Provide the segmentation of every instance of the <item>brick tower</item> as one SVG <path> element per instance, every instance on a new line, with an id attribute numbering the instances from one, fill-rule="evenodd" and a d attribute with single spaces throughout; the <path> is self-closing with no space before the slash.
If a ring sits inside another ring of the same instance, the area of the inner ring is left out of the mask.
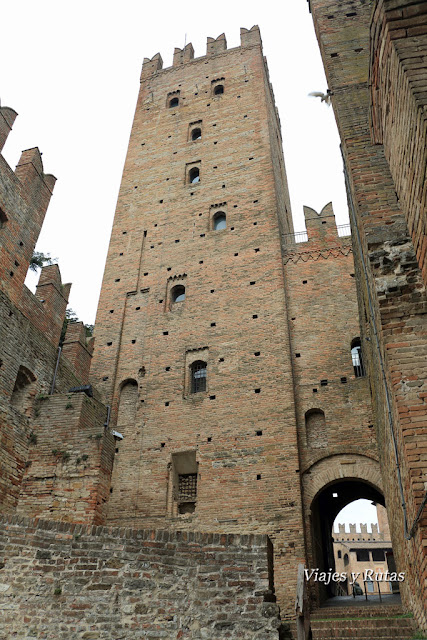
<path id="1" fill-rule="evenodd" d="M 266 532 L 278 538 L 282 568 L 289 562 L 295 566 L 304 553 L 298 453 L 280 235 L 293 231 L 278 117 L 257 27 L 241 30 L 241 46 L 227 50 L 224 35 L 208 40 L 207 55 L 194 60 L 192 44 L 174 51 L 173 67 L 163 70 L 160 54 L 144 61 L 139 94 L 111 238 L 97 316 L 93 379 L 111 406 L 111 426 L 125 436 L 116 449 L 107 522 L 133 526 L 170 526 L 192 530 Z"/>

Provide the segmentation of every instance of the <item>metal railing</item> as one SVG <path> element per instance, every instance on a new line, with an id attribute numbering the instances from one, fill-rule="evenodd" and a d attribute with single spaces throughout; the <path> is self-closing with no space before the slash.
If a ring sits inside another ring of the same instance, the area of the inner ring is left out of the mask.
<path id="1" fill-rule="evenodd" d="M 305 229 L 304 231 L 295 232 L 290 234 L 283 234 L 284 241 L 285 245 L 296 244 L 306 242 L 308 241 L 308 233 Z M 336 226 L 338 237 L 346 237 L 351 235 L 351 229 L 350 224 L 344 224 Z"/>

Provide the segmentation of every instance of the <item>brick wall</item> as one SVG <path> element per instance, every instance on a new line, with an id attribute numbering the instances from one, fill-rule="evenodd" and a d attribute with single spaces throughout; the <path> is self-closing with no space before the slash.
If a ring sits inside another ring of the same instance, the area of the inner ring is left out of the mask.
<path id="1" fill-rule="evenodd" d="M 370 40 L 371 19 L 374 3 L 348 2 L 337 3 L 326 0 L 312 0 L 310 4 L 337 120 L 348 178 L 348 187 L 353 230 L 355 271 L 362 312 L 362 336 L 366 348 L 367 362 L 374 404 L 375 424 L 385 497 L 390 517 L 391 536 L 398 566 L 406 572 L 407 579 L 402 586 L 403 599 L 414 610 L 419 624 L 425 628 L 427 623 L 424 606 L 427 596 L 426 516 L 424 511 L 411 539 L 406 541 L 392 433 L 394 433 L 408 515 L 408 529 L 411 529 L 427 488 L 425 356 L 427 347 L 425 332 L 426 293 L 422 278 L 420 245 L 417 240 L 419 225 L 411 223 L 411 231 L 418 246 L 413 246 L 407 224 L 416 204 L 411 194 L 412 182 L 401 179 L 408 166 L 397 159 L 402 150 L 403 137 L 392 152 L 390 143 L 397 130 L 384 121 L 384 145 L 372 143 L 375 135 L 370 126 L 371 93 L 369 87 L 371 46 L 375 61 L 377 43 Z M 403 117 L 405 98 L 402 87 L 393 75 L 387 88 L 388 100 L 393 101 L 395 113 Z M 391 56 L 381 67 L 381 74 L 393 60 Z M 399 72 L 406 73 L 403 64 Z M 402 166 L 396 174 L 397 163 Z"/>
<path id="2" fill-rule="evenodd" d="M 93 381 L 112 405 L 112 423 L 125 438 L 117 444 L 107 522 L 195 530 L 254 532 L 267 533 L 274 539 L 276 559 L 276 589 L 283 612 L 293 615 L 297 563 L 304 558 L 304 546 L 291 360 L 289 350 L 280 232 L 293 231 L 276 113 L 258 29 L 242 32 L 242 46 L 227 50 L 224 37 L 208 44 L 208 56 L 191 59 L 191 50 L 176 53 L 174 67 L 162 69 L 160 56 L 144 61 L 141 85 L 118 202 L 96 320 Z M 198 473 L 195 512 L 177 515 L 175 454 L 192 452 L 191 473 Z M 190 366 L 196 360 L 207 362 L 207 392 L 190 393 Z M 186 287 L 186 300 L 173 304 L 170 291 L 176 283 Z M 220 210 L 227 215 L 227 229 L 213 230 L 213 217 Z M 188 167 L 200 167 L 200 183 L 188 184 Z M 194 127 L 201 128 L 201 137 L 193 142 L 191 134 Z M 178 107 L 169 108 L 169 99 L 179 99 Z M 217 84 L 224 86 L 224 94 L 214 94 Z"/>
<path id="3" fill-rule="evenodd" d="M 270 597 L 269 562 L 266 537 L 217 534 L 177 533 L 165 531 L 118 529 L 90 527 L 16 517 L 2 518 L 0 532 L 0 634 L 6 636 L 42 636 L 47 639 L 108 639 L 125 637 L 130 640 L 143 637 L 162 638 L 224 640 L 228 638 L 243 638 L 251 640 L 266 640 L 278 638 L 278 606 L 264 600 Z"/>

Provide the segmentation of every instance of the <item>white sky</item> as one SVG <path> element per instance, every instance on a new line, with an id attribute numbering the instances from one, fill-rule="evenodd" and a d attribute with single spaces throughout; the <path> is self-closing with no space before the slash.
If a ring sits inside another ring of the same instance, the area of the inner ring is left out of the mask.
<path id="1" fill-rule="evenodd" d="M 356 528 L 357 532 L 360 532 L 360 523 L 368 523 L 368 532 L 371 532 L 371 524 L 374 523 L 374 524 L 378 523 L 377 512 L 371 501 L 364 499 L 360 499 L 355 501 L 354 501 L 341 510 L 334 521 L 333 530 L 338 531 L 338 524 L 341 523 L 350 524 L 348 523 L 356 524 Z M 347 531 L 349 530 L 347 525 Z"/>

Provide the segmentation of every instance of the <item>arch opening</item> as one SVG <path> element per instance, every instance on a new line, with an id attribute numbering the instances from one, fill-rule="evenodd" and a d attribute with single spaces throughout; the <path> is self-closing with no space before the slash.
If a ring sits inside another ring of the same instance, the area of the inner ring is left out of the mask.
<path id="1" fill-rule="evenodd" d="M 311 597 L 318 606 L 331 599 L 344 599 L 349 606 L 371 601 L 392 597 L 399 598 L 399 582 L 390 579 L 396 571 L 384 499 L 380 490 L 366 481 L 356 478 L 336 480 L 327 485 L 315 496 L 311 506 L 311 567 L 319 569 L 319 573 L 335 574 L 337 578 L 310 583 Z"/>

